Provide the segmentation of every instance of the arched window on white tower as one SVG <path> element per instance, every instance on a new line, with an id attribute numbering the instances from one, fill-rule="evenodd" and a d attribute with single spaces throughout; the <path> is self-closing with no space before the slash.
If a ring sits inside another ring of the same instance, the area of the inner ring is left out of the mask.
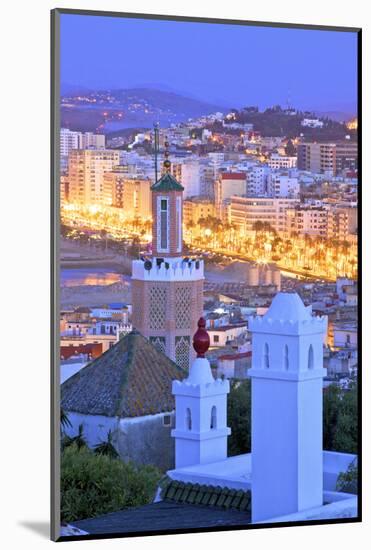
<path id="1" fill-rule="evenodd" d="M 264 368 L 269 368 L 269 347 L 267 343 L 265 343 L 264 346 L 263 363 Z"/>
<path id="2" fill-rule="evenodd" d="M 190 408 L 187 408 L 186 411 L 186 415 L 185 419 L 186 427 L 187 430 L 192 430 L 192 423 L 191 412 Z"/>
<path id="3" fill-rule="evenodd" d="M 217 411 L 216 406 L 213 406 L 211 410 L 211 417 L 210 428 L 212 429 L 216 429 L 217 427 Z"/>
<path id="4" fill-rule="evenodd" d="M 284 348 L 284 369 L 287 370 L 289 369 L 289 352 L 287 344 L 286 344 Z"/>
<path id="5" fill-rule="evenodd" d="M 314 367 L 314 355 L 312 343 L 309 348 L 308 355 L 308 369 L 313 369 Z"/>

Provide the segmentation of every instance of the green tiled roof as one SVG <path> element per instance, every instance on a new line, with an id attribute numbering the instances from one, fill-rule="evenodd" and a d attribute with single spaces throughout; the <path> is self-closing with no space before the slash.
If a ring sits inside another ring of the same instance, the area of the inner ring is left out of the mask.
<path id="1" fill-rule="evenodd" d="M 174 480 L 167 480 L 163 485 L 161 496 L 164 501 L 173 501 L 179 503 L 206 506 L 220 507 L 226 509 L 233 509 L 241 511 L 251 511 L 251 492 L 223 487 L 189 483 L 182 482 Z"/>
<path id="2" fill-rule="evenodd" d="M 167 173 L 165 173 L 160 179 L 151 186 L 151 190 L 154 191 L 183 191 L 184 187 L 180 184 L 178 182 L 171 174 Z"/>
<path id="3" fill-rule="evenodd" d="M 61 405 L 63 410 L 95 415 L 127 417 L 136 417 L 174 410 L 174 399 L 171 388 L 173 379 L 183 379 L 186 373 L 137 331 L 132 331 L 120 340 L 111 348 L 64 382 L 61 387 Z"/>

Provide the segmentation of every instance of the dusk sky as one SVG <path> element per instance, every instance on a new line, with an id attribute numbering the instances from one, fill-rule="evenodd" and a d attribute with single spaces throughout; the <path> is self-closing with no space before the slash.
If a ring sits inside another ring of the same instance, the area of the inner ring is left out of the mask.
<path id="1" fill-rule="evenodd" d="M 258 105 L 263 108 L 275 104 L 286 105 L 288 97 L 293 106 L 303 109 L 334 110 L 355 110 L 357 98 L 357 36 L 355 32 L 343 32 L 260 27 L 219 24 L 147 20 L 64 14 L 61 18 L 61 83 L 96 89 L 139 87 L 149 85 L 173 91 L 228 107 L 240 107 L 248 105 Z"/>

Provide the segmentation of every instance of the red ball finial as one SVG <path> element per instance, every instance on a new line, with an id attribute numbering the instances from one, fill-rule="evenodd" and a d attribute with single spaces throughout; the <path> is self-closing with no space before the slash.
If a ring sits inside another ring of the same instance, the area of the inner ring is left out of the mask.
<path id="1" fill-rule="evenodd" d="M 198 322 L 198 329 L 194 335 L 193 340 L 193 346 L 196 352 L 198 357 L 204 358 L 210 344 L 210 338 L 208 333 L 205 328 L 206 324 L 205 318 L 201 317 Z"/>

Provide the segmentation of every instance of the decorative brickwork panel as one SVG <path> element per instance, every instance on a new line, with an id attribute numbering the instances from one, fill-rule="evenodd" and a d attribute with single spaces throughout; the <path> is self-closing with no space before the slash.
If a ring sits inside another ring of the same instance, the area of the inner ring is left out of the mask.
<path id="1" fill-rule="evenodd" d="M 142 282 L 136 281 L 132 281 L 132 292 L 133 314 L 132 318 L 133 322 L 133 327 L 137 329 L 142 329 L 143 325 L 144 316 L 143 307 L 143 299 L 144 287 Z"/>
<path id="2" fill-rule="evenodd" d="M 156 336 L 152 336 L 154 337 L 150 337 L 149 340 L 154 346 L 157 350 L 165 354 L 166 354 L 166 338 L 164 337 Z"/>
<path id="3" fill-rule="evenodd" d="M 175 289 L 175 323 L 176 329 L 187 329 L 191 328 L 191 286 L 184 287 L 182 286 Z"/>
<path id="4" fill-rule="evenodd" d="M 190 336 L 177 336 L 175 339 L 175 362 L 181 367 L 187 369 L 189 368 L 190 348 Z"/>
<path id="5" fill-rule="evenodd" d="M 154 286 L 150 288 L 150 296 L 149 319 L 149 325 L 150 329 L 157 330 L 165 328 L 166 312 L 167 293 L 167 289 L 163 287 L 158 286 Z"/>

